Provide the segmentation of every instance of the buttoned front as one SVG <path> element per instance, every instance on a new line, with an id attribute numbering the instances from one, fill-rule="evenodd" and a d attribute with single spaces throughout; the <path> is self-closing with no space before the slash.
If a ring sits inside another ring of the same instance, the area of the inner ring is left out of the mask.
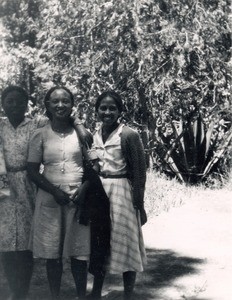
<path id="1" fill-rule="evenodd" d="M 35 257 L 39 257 L 48 259 L 53 258 L 76 256 L 81 256 L 88 257 L 90 249 L 90 230 L 89 226 L 79 224 L 79 219 L 80 210 L 78 210 L 77 205 L 71 202 L 65 206 L 59 205 L 53 195 L 39 188 L 36 198 L 36 204 L 30 245 Z M 38 163 L 44 165 L 43 175 L 48 181 L 62 190 L 72 196 L 82 183 L 83 173 L 83 160 L 81 143 L 74 129 L 70 132 L 66 134 L 60 133 L 53 131 L 50 124 L 36 131 L 31 139 L 29 150 L 28 162 Z"/>
<path id="2" fill-rule="evenodd" d="M 52 183 L 56 185 L 66 185 L 81 183 L 83 173 L 82 152 L 81 145 L 77 137 L 75 130 L 73 129 L 72 133 L 68 134 L 63 134 L 56 132 L 52 130 L 50 124 L 38 130 L 34 134 L 30 145 L 28 161 L 42 163 L 44 167 L 43 175 Z"/>

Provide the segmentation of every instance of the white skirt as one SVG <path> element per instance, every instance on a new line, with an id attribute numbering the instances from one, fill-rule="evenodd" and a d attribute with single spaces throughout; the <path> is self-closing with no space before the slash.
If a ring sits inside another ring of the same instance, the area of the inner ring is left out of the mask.
<path id="1" fill-rule="evenodd" d="M 90 227 L 80 224 L 78 218 L 80 213 L 76 213 L 76 205 L 72 203 L 64 206 L 57 204 L 53 196 L 39 188 L 36 200 L 36 205 L 31 234 L 30 239 L 30 248 L 33 252 L 35 258 L 56 259 L 62 257 L 70 257 L 83 258 L 87 260 L 90 254 Z M 70 190 L 77 190 L 73 187 L 70 187 Z"/>

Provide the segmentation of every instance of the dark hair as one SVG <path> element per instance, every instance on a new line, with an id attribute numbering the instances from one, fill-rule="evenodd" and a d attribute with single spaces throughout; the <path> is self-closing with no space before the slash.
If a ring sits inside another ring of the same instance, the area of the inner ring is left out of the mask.
<path id="1" fill-rule="evenodd" d="M 70 100 L 71 98 L 72 105 L 74 105 L 74 96 L 71 91 L 67 88 L 63 86 L 55 86 L 51 88 L 47 91 L 47 92 L 44 99 L 44 105 L 46 109 L 46 112 L 45 112 L 49 119 L 51 120 L 52 118 L 51 114 L 48 109 L 49 105 L 50 97 L 52 93 L 56 90 L 63 90 L 67 92 L 70 96 Z"/>
<path id="2" fill-rule="evenodd" d="M 114 91 L 106 91 L 104 92 L 100 95 L 98 97 L 95 104 L 95 111 L 97 111 L 100 105 L 102 100 L 108 96 L 112 98 L 115 102 L 120 113 L 123 111 L 123 103 L 120 95 Z"/>
<path id="3" fill-rule="evenodd" d="M 26 91 L 22 88 L 19 86 L 13 85 L 11 85 L 9 86 L 3 90 L 1 96 L 2 105 L 4 108 L 4 101 L 8 94 L 15 91 L 21 94 L 24 98 L 24 101 L 25 99 L 27 103 L 28 101 L 28 95 Z"/>

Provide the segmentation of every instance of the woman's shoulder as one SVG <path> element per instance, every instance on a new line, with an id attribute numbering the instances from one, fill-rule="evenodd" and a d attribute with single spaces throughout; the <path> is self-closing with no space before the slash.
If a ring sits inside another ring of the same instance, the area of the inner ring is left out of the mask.
<path id="1" fill-rule="evenodd" d="M 51 129 L 51 125 L 50 124 L 46 124 L 45 126 L 37 128 L 35 131 L 38 132 L 42 132 L 40 133 L 45 132 L 46 133 L 47 132 Z"/>
<path id="2" fill-rule="evenodd" d="M 139 133 L 137 131 L 126 125 L 124 125 L 122 129 L 122 138 L 127 139 L 135 139 L 139 138 Z"/>
<path id="3" fill-rule="evenodd" d="M 41 138 L 47 135 L 50 130 L 50 125 L 48 124 L 44 126 L 39 128 L 35 129 L 34 133 L 32 134 L 32 138 L 36 138 L 41 137 Z"/>
<path id="4" fill-rule="evenodd" d="M 38 115 L 33 118 L 34 125 L 35 123 L 36 128 L 40 128 L 45 126 L 49 123 L 49 119 L 43 115 Z"/>

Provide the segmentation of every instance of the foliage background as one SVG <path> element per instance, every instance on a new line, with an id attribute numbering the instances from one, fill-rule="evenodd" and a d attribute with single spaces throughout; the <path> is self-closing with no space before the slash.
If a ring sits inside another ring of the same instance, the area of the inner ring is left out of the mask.
<path id="1" fill-rule="evenodd" d="M 153 162 L 159 166 L 163 165 L 156 154 L 159 141 L 159 132 L 165 135 L 172 135 L 171 122 L 201 114 L 205 123 L 209 124 L 212 119 L 216 120 L 215 131 L 222 137 L 231 127 L 231 100 L 230 95 L 231 71 L 231 36 L 230 32 L 231 18 L 229 0 L 119 0 L 104 1 L 100 0 L 87 1 L 77 0 L 1 0 L 0 14 L 1 20 L 1 33 L 0 90 L 10 83 L 20 84 L 27 89 L 35 106 L 31 109 L 32 113 L 43 110 L 42 99 L 47 89 L 55 84 L 63 84 L 70 88 L 75 95 L 81 116 L 85 119 L 88 126 L 93 129 L 95 125 L 93 105 L 97 95 L 106 89 L 114 89 L 122 95 L 125 102 L 124 119 L 142 132 L 142 136 L 148 152 L 152 154 Z M 224 161 L 230 161 L 229 151 L 224 157 Z"/>

